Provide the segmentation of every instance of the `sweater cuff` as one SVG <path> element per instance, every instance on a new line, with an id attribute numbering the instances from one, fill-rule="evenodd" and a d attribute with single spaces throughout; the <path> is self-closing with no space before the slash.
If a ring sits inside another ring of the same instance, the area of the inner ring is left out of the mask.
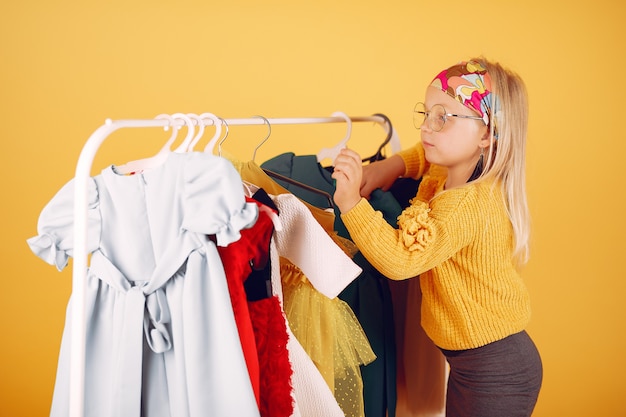
<path id="1" fill-rule="evenodd" d="M 421 143 L 415 146 L 398 152 L 397 154 L 403 159 L 405 166 L 405 172 L 403 177 L 410 178 L 417 178 L 422 171 L 425 161 L 423 157 L 423 153 L 419 152 L 416 148 L 416 146 L 421 146 Z"/>
<path id="2" fill-rule="evenodd" d="M 352 231 L 356 231 L 362 229 L 364 224 L 368 223 L 369 221 L 376 212 L 370 204 L 365 198 L 361 198 L 361 200 L 351 209 L 348 212 L 341 214 L 341 218 L 344 224 L 351 233 L 352 235 Z"/>

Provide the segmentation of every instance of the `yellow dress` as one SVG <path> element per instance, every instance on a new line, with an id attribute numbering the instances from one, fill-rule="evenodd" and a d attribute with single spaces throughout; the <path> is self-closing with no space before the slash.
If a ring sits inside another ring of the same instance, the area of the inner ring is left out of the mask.
<path id="1" fill-rule="evenodd" d="M 316 290 L 301 270 L 285 258 L 280 257 L 281 278 L 283 286 L 283 308 L 291 330 L 320 372 L 346 416 L 355 417 L 364 417 L 363 388 L 360 367 L 372 362 L 376 357 L 360 324 L 349 305 L 337 297 L 330 298 Z M 254 162 L 245 163 L 230 159 L 239 172 L 243 180 L 262 188 L 270 195 L 290 193 L 274 181 Z M 351 242 L 338 236 L 333 230 L 334 213 L 304 203 L 318 222 L 344 252 L 350 256 L 354 255 L 356 248 Z"/>

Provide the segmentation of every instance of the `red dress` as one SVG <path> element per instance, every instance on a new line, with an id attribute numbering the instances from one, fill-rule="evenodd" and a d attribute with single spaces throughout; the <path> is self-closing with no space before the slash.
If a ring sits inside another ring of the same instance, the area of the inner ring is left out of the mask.
<path id="1" fill-rule="evenodd" d="M 289 417 L 293 412 L 291 378 L 292 370 L 287 351 L 287 329 L 278 297 L 271 295 L 271 287 L 266 285 L 265 279 L 270 277 L 269 247 L 273 231 L 273 221 L 266 212 L 259 210 L 259 217 L 252 228 L 241 230 L 241 238 L 225 247 L 218 247 L 218 252 L 223 263 L 235 319 L 252 385 L 262 417 Z M 248 202 L 253 202 L 262 207 L 262 203 L 252 198 L 246 197 Z"/>

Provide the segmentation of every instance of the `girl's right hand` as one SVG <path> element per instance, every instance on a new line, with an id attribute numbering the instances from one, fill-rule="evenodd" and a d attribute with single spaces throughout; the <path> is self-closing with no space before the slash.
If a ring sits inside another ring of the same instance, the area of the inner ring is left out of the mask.
<path id="1" fill-rule="evenodd" d="M 359 202 L 361 198 L 359 191 L 360 185 L 362 182 L 362 168 L 361 158 L 358 153 L 344 147 L 334 161 L 334 168 L 332 177 L 336 182 L 334 197 L 335 204 L 339 207 L 341 213 L 347 212 Z"/>

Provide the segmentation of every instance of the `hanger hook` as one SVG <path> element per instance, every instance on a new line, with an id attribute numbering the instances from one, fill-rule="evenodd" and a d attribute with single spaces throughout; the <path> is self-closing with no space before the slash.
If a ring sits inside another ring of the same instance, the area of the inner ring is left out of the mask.
<path id="1" fill-rule="evenodd" d="M 181 119 L 184 121 L 184 125 L 187 127 L 188 131 L 187 135 L 183 141 L 183 143 L 180 147 L 184 145 L 185 149 L 192 140 L 194 136 L 195 132 L 194 122 L 191 117 L 185 114 L 181 113 L 175 113 L 171 115 L 175 121 L 177 119 Z"/>
<path id="2" fill-rule="evenodd" d="M 155 119 L 167 119 L 168 121 L 168 125 L 164 126 L 164 130 L 167 131 L 170 127 L 172 128 L 172 132 L 170 137 L 166 143 L 166 146 L 171 146 L 171 145 L 175 140 L 179 130 L 179 128 L 176 124 L 175 120 L 174 119 L 171 115 L 167 114 L 160 114 L 155 117 Z"/>
<path id="3" fill-rule="evenodd" d="M 393 127 L 390 119 L 385 115 L 381 113 L 376 113 L 372 115 L 375 116 L 382 117 L 385 122 L 385 129 L 387 133 L 386 137 L 379 147 L 374 155 L 370 157 L 363 160 L 362 162 L 373 162 L 384 158 L 382 152 L 384 148 L 390 141 L 393 135 Z"/>
<path id="4" fill-rule="evenodd" d="M 344 137 L 340 143 L 341 144 L 342 144 L 344 148 L 351 136 L 352 128 L 352 121 L 350 117 L 345 113 L 340 111 L 337 111 L 332 113 L 333 118 L 334 117 L 342 117 L 346 122 L 347 129 Z"/>
<path id="5" fill-rule="evenodd" d="M 192 151 L 195 145 L 203 135 L 205 129 L 205 125 L 201 119 L 201 117 L 196 114 L 192 113 L 187 113 L 186 116 L 191 120 L 192 124 L 198 127 L 198 133 L 194 135 L 187 135 L 186 139 L 179 146 L 175 151 L 180 153 Z"/>
<path id="6" fill-rule="evenodd" d="M 225 119 L 221 118 L 219 118 L 219 119 L 224 126 L 225 126 L 226 130 L 224 137 L 221 139 L 218 145 L 218 154 L 221 158 L 222 155 L 222 153 L 221 149 L 222 145 L 228 136 L 229 132 L 229 126 Z"/>
<path id="7" fill-rule="evenodd" d="M 268 133 L 266 137 L 255 147 L 253 154 L 252 160 L 254 163 L 255 159 L 257 150 L 268 140 L 271 134 L 271 125 L 268 119 L 262 116 L 258 115 L 252 117 L 256 117 L 261 118 L 263 119 L 265 124 L 267 124 L 268 128 Z"/>
<path id="8" fill-rule="evenodd" d="M 207 113 L 202 113 L 199 117 L 203 124 L 206 118 L 210 119 L 212 123 L 216 130 L 213 136 L 205 147 L 203 152 L 208 152 L 212 153 L 215 143 L 221 135 L 221 131 L 222 127 L 220 120 L 217 116 L 211 113 L 205 112 Z"/>

